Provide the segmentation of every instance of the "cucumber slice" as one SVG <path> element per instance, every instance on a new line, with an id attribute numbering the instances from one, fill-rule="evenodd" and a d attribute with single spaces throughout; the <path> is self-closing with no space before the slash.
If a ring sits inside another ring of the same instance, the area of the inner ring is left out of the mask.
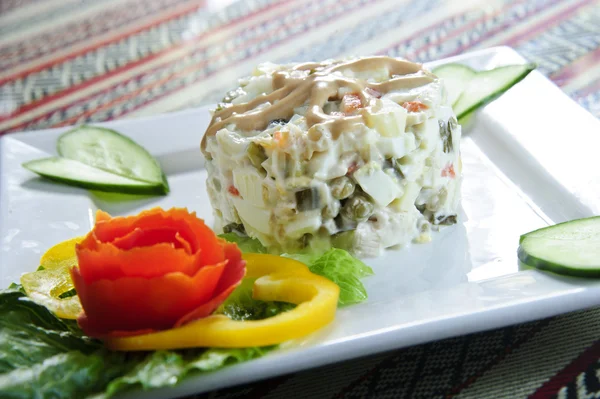
<path id="1" fill-rule="evenodd" d="M 522 65 L 513 65 L 501 67 L 486 71 L 478 72 L 471 80 L 467 87 L 453 105 L 453 109 L 459 120 L 477 109 L 485 105 L 498 97 L 510 88 L 519 82 L 535 69 L 535 65 L 531 64 L 524 64 Z"/>
<path id="2" fill-rule="evenodd" d="M 58 153 L 63 157 L 133 180 L 137 180 L 153 186 L 163 185 L 163 193 L 167 193 L 169 189 L 165 176 L 159 164 L 148 151 L 129 138 L 113 130 L 94 126 L 83 125 L 67 132 L 60 136 L 57 145 Z"/>
<path id="3" fill-rule="evenodd" d="M 59 157 L 53 157 L 30 161 L 22 165 L 37 174 L 46 178 L 71 185 L 93 190 L 134 194 L 164 194 L 164 187 L 162 182 L 154 184 L 117 175 L 82 163 L 77 161 Z"/>
<path id="4" fill-rule="evenodd" d="M 444 84 L 447 91 L 447 100 L 448 104 L 454 105 L 463 92 L 477 73 L 475 70 L 465 65 L 452 63 L 453 64 L 448 64 L 435 68 L 432 72 L 440 78 L 444 80 Z"/>
<path id="5" fill-rule="evenodd" d="M 562 274 L 584 277 L 600 277 L 600 216 L 571 221 L 540 229 L 521 236 L 518 257 L 523 263 L 536 268 Z"/>

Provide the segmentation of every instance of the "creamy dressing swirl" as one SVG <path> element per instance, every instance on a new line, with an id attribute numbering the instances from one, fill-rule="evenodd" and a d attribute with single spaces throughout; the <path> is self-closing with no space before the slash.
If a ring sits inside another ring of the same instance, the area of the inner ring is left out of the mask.
<path id="1" fill-rule="evenodd" d="M 307 63 L 299 64 L 289 70 L 276 71 L 273 75 L 273 92 L 261 95 L 248 102 L 233 104 L 215 112 L 202 140 L 201 149 L 206 154 L 206 141 L 208 137 L 213 136 L 220 130 L 232 124 L 242 131 L 264 130 L 273 119 L 290 119 L 294 114 L 294 109 L 303 105 L 309 105 L 305 115 L 308 127 L 320 124 L 327 124 L 334 137 L 349 129 L 353 124 L 364 123 L 364 113 L 378 111 L 373 91 L 383 95 L 392 91 L 421 87 L 438 79 L 420 64 L 385 56 L 373 56 L 337 63 Z M 328 114 L 322 109 L 331 98 L 337 98 L 341 89 L 358 96 L 363 106 L 357 115 Z M 369 82 L 363 79 L 347 77 L 343 72 L 359 73 L 382 68 L 387 69 L 391 79 L 381 82 Z"/>

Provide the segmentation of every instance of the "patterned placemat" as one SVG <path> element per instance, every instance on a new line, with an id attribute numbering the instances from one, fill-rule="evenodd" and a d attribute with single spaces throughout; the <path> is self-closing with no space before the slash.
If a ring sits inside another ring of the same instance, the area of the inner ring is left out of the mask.
<path id="1" fill-rule="evenodd" d="M 224 398 L 384 398 L 396 399 L 429 398 L 528 398 L 532 399 L 555 398 L 600 398 L 600 308 L 491 331 L 448 339 L 333 365 L 233 388 L 191 397 L 199 399 Z"/>
<path id="2" fill-rule="evenodd" d="M 357 54 L 390 54 L 422 62 L 498 45 L 507 45 L 516 49 L 581 105 L 600 118 L 600 0 L 591 0 L 285 0 L 0 0 L 0 134 L 87 122 L 151 115 L 214 102 L 240 77 L 249 73 L 259 61 L 297 61 Z M 600 398 L 600 308 L 521 325 L 440 341 L 198 396 L 202 398 L 517 398 Z"/>

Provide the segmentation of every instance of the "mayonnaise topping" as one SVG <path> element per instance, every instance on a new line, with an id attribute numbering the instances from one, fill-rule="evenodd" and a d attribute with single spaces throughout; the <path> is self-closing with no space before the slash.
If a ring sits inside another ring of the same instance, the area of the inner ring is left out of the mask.
<path id="1" fill-rule="evenodd" d="M 272 120 L 292 118 L 296 107 L 309 104 L 305 116 L 308 127 L 320 124 L 327 124 L 333 135 L 337 136 L 356 123 L 364 123 L 365 112 L 377 111 L 375 92 L 383 95 L 389 92 L 423 86 L 436 80 L 436 76 L 424 69 L 423 65 L 385 56 L 373 56 L 342 62 L 307 63 L 299 64 L 288 70 L 277 71 L 273 73 L 273 92 L 258 96 L 250 101 L 231 105 L 215 112 L 202 140 L 201 149 L 205 152 L 207 138 L 229 125 L 234 123 L 240 131 L 253 131 L 265 129 Z M 329 114 L 324 112 L 323 107 L 330 99 L 338 97 L 341 89 L 358 96 L 363 106 L 358 114 L 346 115 L 341 113 Z M 369 82 L 363 79 L 348 77 L 344 72 L 356 73 L 385 67 L 391 76 L 388 80 L 381 82 Z"/>

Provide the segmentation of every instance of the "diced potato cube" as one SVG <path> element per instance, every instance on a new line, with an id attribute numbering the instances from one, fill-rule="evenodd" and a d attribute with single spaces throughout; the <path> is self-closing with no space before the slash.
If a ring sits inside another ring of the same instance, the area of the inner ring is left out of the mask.
<path id="1" fill-rule="evenodd" d="M 434 118 L 429 118 L 424 122 L 413 127 L 414 134 L 420 139 L 420 148 L 431 151 L 435 149 L 437 145 L 441 144 L 442 140 L 440 134 L 440 128 L 438 120 Z"/>
<path id="2" fill-rule="evenodd" d="M 322 210 L 318 209 L 313 211 L 301 212 L 296 219 L 284 226 L 284 229 L 287 236 L 292 239 L 297 239 L 301 238 L 304 234 L 316 232 L 320 227 L 322 222 L 321 217 L 321 211 Z"/>
<path id="3" fill-rule="evenodd" d="M 406 121 L 406 126 L 412 126 L 417 125 L 426 121 L 428 117 L 428 115 L 426 111 L 422 111 L 420 112 L 411 112 L 407 114 Z"/>
<path id="4" fill-rule="evenodd" d="M 397 137 L 404 133 L 406 126 L 407 111 L 403 108 L 397 105 L 394 107 L 385 107 L 381 110 L 375 113 L 365 112 L 365 117 L 367 126 L 376 130 L 381 136 L 388 137 Z"/>
<path id="5" fill-rule="evenodd" d="M 311 175 L 318 179 L 325 180 L 338 176 L 342 175 L 346 172 L 340 171 L 339 158 L 336 150 L 332 150 L 313 154 L 308 166 L 309 175 Z"/>
<path id="6" fill-rule="evenodd" d="M 399 211 L 407 212 L 414 208 L 416 200 L 420 192 L 420 187 L 417 183 L 413 182 L 408 182 L 405 187 L 404 193 L 402 197 L 398 201 L 394 203 L 394 207 Z"/>
<path id="7" fill-rule="evenodd" d="M 371 162 L 369 162 L 354 173 L 354 177 L 363 190 L 377 202 L 380 206 L 386 206 L 389 204 L 396 198 L 402 194 L 399 184 L 389 175 L 384 172 L 378 164 Z"/>
<path id="8" fill-rule="evenodd" d="M 400 168 L 406 180 L 414 182 L 422 176 L 425 165 L 425 158 L 422 156 L 425 154 L 423 151 L 412 156 L 412 154 L 401 158 L 400 163 Z"/>

